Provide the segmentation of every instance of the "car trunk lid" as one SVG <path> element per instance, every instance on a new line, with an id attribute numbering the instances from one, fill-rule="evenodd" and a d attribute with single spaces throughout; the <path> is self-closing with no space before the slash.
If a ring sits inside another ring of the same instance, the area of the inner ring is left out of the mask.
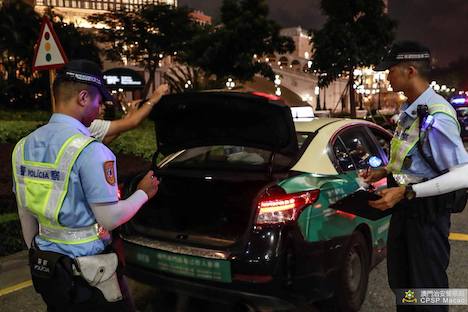
<path id="1" fill-rule="evenodd" d="M 157 135 L 157 152 L 165 155 L 189 148 L 205 146 L 222 145 L 244 146 L 257 148 L 287 155 L 296 155 L 298 148 L 295 130 L 290 108 L 278 99 L 246 93 L 226 92 L 201 92 L 197 93 L 187 93 L 164 96 L 153 110 L 151 117 L 154 121 Z"/>

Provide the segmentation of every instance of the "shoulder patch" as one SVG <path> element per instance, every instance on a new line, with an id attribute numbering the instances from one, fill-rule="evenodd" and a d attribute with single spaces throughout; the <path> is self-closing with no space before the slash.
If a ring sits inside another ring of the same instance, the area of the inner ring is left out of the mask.
<path id="1" fill-rule="evenodd" d="M 104 168 L 104 172 L 105 178 L 108 183 L 113 186 L 116 182 L 114 166 L 114 161 L 106 161 L 103 166 Z"/>

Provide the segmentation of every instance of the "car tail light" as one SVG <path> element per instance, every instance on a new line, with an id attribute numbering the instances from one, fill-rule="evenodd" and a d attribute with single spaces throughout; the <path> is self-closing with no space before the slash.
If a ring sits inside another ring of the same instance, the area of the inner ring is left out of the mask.
<path id="1" fill-rule="evenodd" d="M 257 211 L 256 225 L 269 224 L 285 223 L 287 222 L 296 221 L 303 209 L 307 206 L 315 202 L 319 196 L 320 190 L 312 190 L 303 192 L 288 194 L 278 194 L 270 195 L 267 193 L 261 197 L 257 205 L 258 213 Z"/>
<path id="2" fill-rule="evenodd" d="M 281 98 L 275 95 L 269 94 L 270 93 L 258 92 L 252 92 L 251 94 L 265 98 L 269 100 L 276 101 L 281 100 Z"/>

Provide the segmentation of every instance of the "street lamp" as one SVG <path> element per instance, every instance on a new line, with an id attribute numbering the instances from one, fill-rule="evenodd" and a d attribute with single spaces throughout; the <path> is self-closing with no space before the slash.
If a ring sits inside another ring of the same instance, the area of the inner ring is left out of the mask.
<path id="1" fill-rule="evenodd" d="M 235 84 L 232 78 L 228 78 L 228 81 L 226 83 L 226 87 L 230 90 L 234 88 L 235 86 Z"/>
<path id="2" fill-rule="evenodd" d="M 280 86 L 276 87 L 275 95 L 277 96 L 281 96 L 282 93 L 280 87 L 278 87 Z"/>
<path id="3" fill-rule="evenodd" d="M 327 88 L 325 86 L 323 89 L 323 99 L 324 97 L 323 101 L 323 105 L 322 110 L 326 110 L 326 92 Z"/>
<path id="4" fill-rule="evenodd" d="M 320 103 L 320 90 L 319 86 L 316 86 L 314 90 L 314 94 L 316 95 L 316 110 L 321 110 Z"/>
<path id="5" fill-rule="evenodd" d="M 275 89 L 276 87 L 275 93 L 277 96 L 281 96 L 282 93 L 280 87 L 281 82 L 281 78 L 280 75 L 275 75 L 275 81 L 274 79 Z"/>

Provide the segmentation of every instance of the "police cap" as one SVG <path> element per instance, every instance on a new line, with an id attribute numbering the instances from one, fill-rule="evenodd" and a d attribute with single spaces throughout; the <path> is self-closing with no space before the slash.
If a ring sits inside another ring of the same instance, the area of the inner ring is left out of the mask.
<path id="1" fill-rule="evenodd" d="M 89 84 L 97 87 L 103 97 L 103 101 L 114 101 L 113 97 L 105 87 L 105 82 L 100 68 L 97 64 L 93 62 L 88 60 L 81 60 L 73 60 L 66 64 L 61 70 L 57 72 L 57 77 L 55 78 L 59 81 L 74 81 L 80 83 Z"/>
<path id="2" fill-rule="evenodd" d="M 386 56 L 383 59 L 380 64 L 377 65 L 374 70 L 377 71 L 384 71 L 388 69 L 393 66 L 403 62 L 414 61 L 430 61 L 431 58 L 430 51 L 428 48 L 422 45 L 417 42 L 411 41 L 401 41 L 394 44 L 393 45 Z"/>

